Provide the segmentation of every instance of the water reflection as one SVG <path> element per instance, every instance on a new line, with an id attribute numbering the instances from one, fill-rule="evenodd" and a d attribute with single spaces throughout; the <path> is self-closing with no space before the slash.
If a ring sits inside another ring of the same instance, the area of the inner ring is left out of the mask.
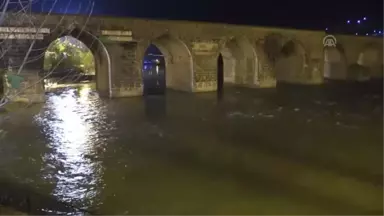
<path id="1" fill-rule="evenodd" d="M 144 99 L 145 103 L 145 112 L 148 119 L 148 120 L 153 121 L 155 121 L 161 119 L 161 118 L 166 116 L 167 111 L 166 106 L 166 96 L 164 95 L 148 95 L 147 97 L 146 95 Z"/>
<path id="2" fill-rule="evenodd" d="M 48 145 L 51 150 L 43 156 L 46 165 L 45 170 L 46 177 L 56 183 L 53 194 L 63 200 L 72 203 L 76 202 L 91 206 L 94 199 L 102 188 L 100 176 L 102 171 L 100 162 L 92 160 L 93 156 L 102 149 L 103 142 L 99 138 L 98 133 L 100 129 L 99 125 L 103 123 L 103 113 L 97 103 L 97 95 L 93 94 L 89 85 L 84 85 L 77 89 L 73 88 L 66 88 L 60 95 L 50 94 L 47 99 L 45 110 L 36 118 L 41 127 L 48 141 Z"/>
<path id="3" fill-rule="evenodd" d="M 13 123 L 3 129 L 8 132 L 5 141 L 0 141 L 0 166 L 21 179 L 31 178 L 30 185 L 42 177 L 51 182 L 41 186 L 37 191 L 45 193 L 53 187 L 55 196 L 72 204 L 102 214 L 115 215 L 128 214 L 160 214 L 164 215 L 193 214 L 219 215 L 238 214 L 278 215 L 283 214 L 307 215 L 382 213 L 382 121 L 382 93 L 351 98 L 349 93 L 336 98 L 333 90 L 330 96 L 322 89 L 312 90 L 308 87 L 295 90 L 291 88 L 267 90 L 238 88 L 226 88 L 222 100 L 217 105 L 216 93 L 198 94 L 187 94 L 169 91 L 166 97 L 158 95 L 110 100 L 101 100 L 90 88 L 61 88 L 48 95 L 45 107 L 37 118 L 38 126 L 30 123 L 30 118 L 22 118 L 18 124 Z M 26 116 L 33 116 L 29 110 L 25 110 Z"/>

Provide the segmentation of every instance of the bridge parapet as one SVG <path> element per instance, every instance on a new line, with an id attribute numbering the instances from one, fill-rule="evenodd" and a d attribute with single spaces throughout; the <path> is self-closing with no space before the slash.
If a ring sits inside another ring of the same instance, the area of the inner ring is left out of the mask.
<path id="1" fill-rule="evenodd" d="M 98 88 L 100 92 L 111 97 L 119 97 L 141 95 L 143 90 L 142 73 L 142 64 L 145 51 L 150 44 L 156 45 L 161 51 L 165 59 L 166 67 L 166 86 L 173 89 L 191 92 L 217 91 L 217 82 L 218 58 L 220 54 L 223 58 L 224 66 L 224 78 L 225 82 L 256 88 L 273 87 L 279 82 L 286 82 L 296 84 L 322 84 L 324 77 L 332 79 L 360 79 L 358 74 L 368 73 L 372 77 L 382 77 L 383 58 L 382 49 L 383 44 L 382 39 L 336 35 L 338 45 L 334 49 L 323 46 L 323 39 L 326 33 L 321 31 L 313 31 L 259 27 L 213 23 L 182 21 L 154 20 L 133 18 L 123 18 L 92 16 L 50 15 L 48 20 L 44 14 L 35 14 L 32 19 L 36 26 L 49 29 L 49 33 L 43 32 L 43 40 L 40 35 L 35 47 L 41 51 L 34 54 L 39 55 L 55 39 L 64 35 L 71 35 L 86 44 L 92 51 L 95 57 Z M 11 41 L 26 44 L 18 48 L 24 52 L 15 51 L 10 52 L 8 56 L 15 58 L 24 55 L 30 40 L 20 38 Z M 41 69 L 43 64 L 41 60 L 24 67 L 31 71 Z M 28 26 L 28 23 L 16 23 L 20 26 Z"/>

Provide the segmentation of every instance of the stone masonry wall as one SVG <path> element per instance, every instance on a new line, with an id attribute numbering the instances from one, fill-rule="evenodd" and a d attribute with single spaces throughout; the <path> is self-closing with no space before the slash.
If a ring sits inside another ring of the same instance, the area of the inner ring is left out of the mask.
<path id="1" fill-rule="evenodd" d="M 72 26 L 82 27 L 93 34 L 99 36 L 101 30 L 111 30 L 132 31 L 133 42 L 113 42 L 105 44 L 111 59 L 112 72 L 111 77 L 113 96 L 130 96 L 142 94 L 142 85 L 141 70 L 143 54 L 149 44 L 157 41 L 162 47 L 162 52 L 169 58 L 168 65 L 172 71 L 170 80 L 177 80 L 177 83 L 170 84 L 180 90 L 193 91 L 199 92 L 216 90 L 217 80 L 217 58 L 222 49 L 228 49 L 235 58 L 235 83 L 252 87 L 273 87 L 276 82 L 283 81 L 302 84 L 317 84 L 323 82 L 324 60 L 324 53 L 323 38 L 326 32 L 248 26 L 198 22 L 182 21 L 150 20 L 146 19 L 103 17 L 94 16 L 89 19 L 81 16 L 67 16 L 60 24 L 61 16 L 51 15 L 50 19 L 46 20 L 46 25 L 51 27 L 58 24 L 66 29 Z M 347 65 L 354 65 L 365 46 L 373 43 L 382 47 L 382 39 L 368 38 L 337 35 L 338 43 L 342 44 Z M 283 57 L 282 48 L 289 43 L 293 43 L 304 52 L 294 54 L 298 57 Z M 213 48 L 207 53 L 195 52 L 197 43 L 213 44 Z M 380 67 L 380 62 L 368 67 L 376 68 L 376 74 Z M 44 15 L 35 15 L 37 20 L 44 20 Z M 181 84 L 188 85 L 191 80 L 192 88 L 187 87 L 182 88 Z M 233 48 L 229 47 L 230 42 L 234 42 Z M 333 73 L 345 73 L 340 70 Z M 281 67 L 283 61 L 285 66 Z"/>

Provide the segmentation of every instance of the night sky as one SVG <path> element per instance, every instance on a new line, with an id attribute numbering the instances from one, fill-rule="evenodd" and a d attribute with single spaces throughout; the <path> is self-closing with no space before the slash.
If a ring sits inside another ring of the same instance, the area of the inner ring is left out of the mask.
<path id="1" fill-rule="evenodd" d="M 94 13 L 98 15 L 139 17 L 149 18 L 176 19 L 200 21 L 209 21 L 242 24 L 288 27 L 309 29 L 344 28 L 347 26 L 346 22 L 349 18 L 354 23 L 349 25 L 349 29 L 356 29 L 363 25 L 370 28 L 383 30 L 383 0 L 352 0 L 348 1 L 342 0 L 322 1 L 306 0 L 308 1 L 288 0 L 282 0 L 278 1 L 272 0 L 192 0 L 103 0 L 92 0 L 95 2 Z M 72 0 L 69 12 L 76 13 L 81 2 L 82 8 L 81 13 L 86 13 L 86 6 L 89 5 L 89 0 Z M 54 11 L 57 13 L 63 12 L 69 0 L 59 0 Z M 45 1 L 44 11 L 48 10 L 53 0 L 40 0 L 40 3 L 34 5 L 34 11 L 41 11 L 41 1 Z M 365 16 L 368 20 L 359 25 L 355 24 L 357 19 L 361 19 Z"/>

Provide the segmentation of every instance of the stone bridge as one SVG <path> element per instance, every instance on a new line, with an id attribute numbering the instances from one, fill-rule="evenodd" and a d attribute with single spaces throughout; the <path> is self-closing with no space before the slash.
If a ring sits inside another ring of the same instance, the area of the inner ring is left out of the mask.
<path id="1" fill-rule="evenodd" d="M 0 35 L 3 40 L 2 52 L 7 44 L 13 45 L 3 57 L 6 68 L 10 65 L 15 71 L 25 60 L 24 56 L 33 42 L 34 44 L 28 59 L 34 59 L 25 62 L 20 75 L 24 77 L 23 88 L 29 89 L 22 94 L 33 101 L 43 101 L 44 86 L 37 81 L 42 78 L 37 74 L 43 69 L 44 53 L 51 42 L 60 37 L 67 35 L 77 38 L 90 48 L 94 55 L 96 65 L 97 87 L 100 94 L 107 97 L 122 97 L 143 95 L 142 68 L 144 53 L 150 44 L 156 45 L 164 55 L 166 66 L 166 87 L 172 89 L 189 92 L 205 92 L 217 90 L 217 77 L 218 57 L 221 53 L 224 63 L 224 82 L 255 88 L 275 87 L 277 82 L 300 84 L 323 84 L 324 78 L 341 80 L 360 79 L 360 74 L 373 78 L 383 77 L 383 38 L 334 35 L 337 40 L 336 47 L 324 47 L 323 42 L 326 32 L 319 31 L 300 30 L 186 21 L 152 20 L 148 19 L 93 16 L 79 16 L 34 14 L 32 21 L 39 31 L 22 30 L 8 27 L 31 27 L 31 23 L 10 20 L 8 24 L 0 29 Z M 15 16 L 8 13 L 9 17 Z"/>

